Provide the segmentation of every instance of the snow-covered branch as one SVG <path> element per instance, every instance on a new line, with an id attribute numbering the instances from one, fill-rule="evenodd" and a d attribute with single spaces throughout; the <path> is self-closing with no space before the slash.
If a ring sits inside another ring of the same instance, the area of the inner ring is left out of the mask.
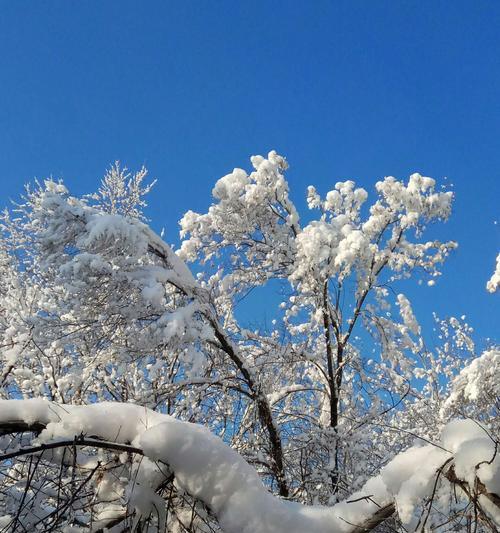
<path id="1" fill-rule="evenodd" d="M 487 290 L 491 293 L 493 293 L 500 289 L 500 253 L 497 255 L 495 269 L 491 277 L 488 281 L 486 286 Z"/>
<path id="2" fill-rule="evenodd" d="M 432 497 L 438 483 L 447 481 L 461 489 L 463 497 L 473 498 L 485 520 L 500 524 L 498 501 L 500 470 L 500 457 L 492 440 L 475 422 L 467 420 L 452 422 L 444 429 L 441 446 L 426 445 L 411 448 L 392 459 L 381 472 L 345 501 L 330 507 L 300 505 L 274 496 L 264 487 L 257 473 L 243 458 L 206 429 L 132 404 L 107 403 L 84 406 L 65 406 L 42 400 L 5 400 L 0 402 L 0 423 L 3 433 L 17 431 L 36 430 L 35 447 L 17 449 L 0 456 L 2 461 L 26 454 L 39 454 L 58 447 L 71 446 L 102 448 L 143 455 L 153 463 L 158 461 L 166 467 L 165 476 L 173 473 L 178 484 L 192 496 L 208 506 L 226 533 L 261 533 L 346 532 L 367 530 L 388 517 L 396 510 L 405 525 L 415 525 L 415 510 L 424 500 L 433 506 Z M 156 483 L 145 487 L 141 498 L 154 498 L 150 491 L 160 484 Z"/>

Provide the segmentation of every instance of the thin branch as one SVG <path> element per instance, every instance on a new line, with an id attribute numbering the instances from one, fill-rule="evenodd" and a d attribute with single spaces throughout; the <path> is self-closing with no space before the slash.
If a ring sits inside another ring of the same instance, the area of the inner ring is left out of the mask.
<path id="1" fill-rule="evenodd" d="M 133 453 L 140 455 L 144 455 L 144 451 L 142 449 L 129 445 L 100 440 L 95 438 L 87 438 L 83 436 L 78 436 L 73 439 L 47 443 L 27 448 L 23 448 L 6 454 L 0 455 L 0 462 L 10 459 L 42 452 L 53 449 L 70 446 L 88 446 L 122 452 Z"/>

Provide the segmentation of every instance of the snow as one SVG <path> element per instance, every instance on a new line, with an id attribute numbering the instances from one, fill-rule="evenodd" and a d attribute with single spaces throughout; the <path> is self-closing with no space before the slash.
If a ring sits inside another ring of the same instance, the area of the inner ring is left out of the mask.
<path id="1" fill-rule="evenodd" d="M 497 256 L 496 261 L 496 265 L 495 270 L 488 282 L 486 287 L 489 292 L 493 293 L 500 289 L 500 252 Z"/>
<path id="2" fill-rule="evenodd" d="M 445 403 L 444 408 L 449 407 L 463 399 L 467 401 L 477 401 L 486 390 L 490 393 L 492 398 L 500 396 L 500 381 L 497 379 L 500 374 L 500 349 L 493 349 L 485 351 L 468 365 L 460 371 L 459 375 L 454 378 L 451 388 L 451 392 Z"/>
<path id="3" fill-rule="evenodd" d="M 477 421 L 467 420 L 455 420 L 449 423 L 443 431 L 442 440 L 444 446 L 450 449 L 454 456 L 454 466 L 456 475 L 473 486 L 476 474 L 485 485 L 489 492 L 500 493 L 500 457 L 495 448 L 495 443 L 484 428 Z"/>
<path id="4" fill-rule="evenodd" d="M 383 468 L 379 475 L 370 480 L 348 500 L 331 507 L 301 505 L 279 499 L 267 491 L 256 472 L 242 457 L 204 427 L 176 419 L 133 404 L 105 403 L 82 406 L 54 404 L 45 400 L 0 400 L 0 421 L 23 420 L 27 422 L 39 421 L 47 425 L 37 439 L 41 443 L 72 438 L 76 435 L 90 435 L 114 442 L 131 444 L 142 449 L 146 458 L 144 468 L 151 470 L 155 461 L 160 461 L 175 473 L 177 483 L 190 494 L 204 502 L 216 515 L 225 533 L 259 533 L 348 532 L 351 528 L 350 524 L 360 524 L 382 506 L 395 502 L 402 522 L 409 527 L 415 521 L 414 511 L 419 502 L 431 493 L 437 471 L 448 459 L 453 458 L 456 475 L 473 484 L 476 473 L 491 491 L 498 490 L 500 477 L 500 459 L 492 461 L 494 446 L 491 440 L 478 424 L 470 420 L 460 420 L 449 423 L 443 432 L 442 447 L 433 445 L 415 446 L 399 454 Z M 135 484 L 129 503 L 138 511 L 148 514 L 152 506 L 159 510 L 162 504 L 154 490 L 154 475 L 147 471 Z"/>
<path id="5" fill-rule="evenodd" d="M 397 299 L 397 303 L 399 307 L 401 316 L 405 325 L 412 333 L 416 335 L 420 334 L 420 326 L 417 321 L 414 315 L 409 301 L 404 294 L 398 294 Z"/>
<path id="6" fill-rule="evenodd" d="M 129 247 L 138 247 L 133 253 L 142 254 L 146 253 L 147 243 L 139 227 L 118 214 L 110 214 L 96 213 L 90 217 L 86 225 L 86 233 L 83 238 L 78 241 L 80 248 L 88 248 L 92 246 L 94 242 L 100 239 L 116 241 L 121 240 L 126 241 Z"/>
<path id="7" fill-rule="evenodd" d="M 393 495 L 401 521 L 407 526 L 414 521 L 414 511 L 423 498 L 429 494 L 435 479 L 437 469 L 446 461 L 448 454 L 442 449 L 432 446 L 413 447 L 397 456 L 381 471 L 381 476 L 385 484 Z"/>
<path id="8" fill-rule="evenodd" d="M 231 200 L 237 198 L 244 193 L 245 187 L 249 182 L 248 176 L 244 170 L 238 168 L 234 168 L 233 172 L 219 179 L 216 184 L 212 192 L 214 198 L 221 200 Z"/>

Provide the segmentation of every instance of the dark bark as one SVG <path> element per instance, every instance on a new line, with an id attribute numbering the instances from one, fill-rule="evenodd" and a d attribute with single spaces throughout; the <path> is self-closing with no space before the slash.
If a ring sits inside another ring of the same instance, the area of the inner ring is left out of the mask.
<path id="1" fill-rule="evenodd" d="M 368 519 L 362 524 L 354 527 L 351 533 L 365 533 L 373 530 L 379 525 L 389 518 L 395 513 L 396 509 L 394 503 L 391 503 L 383 507 L 382 507 L 377 511 Z"/>
<path id="2" fill-rule="evenodd" d="M 259 420 L 264 429 L 266 430 L 269 436 L 270 448 L 270 453 L 273 464 L 271 466 L 277 482 L 279 490 L 279 494 L 284 497 L 289 497 L 289 491 L 284 470 L 283 453 L 281 439 L 277 428 L 274 422 L 270 405 L 266 397 L 262 395 L 250 372 L 246 367 L 244 361 L 240 358 L 232 344 L 226 337 L 216 320 L 211 319 L 211 323 L 218 341 L 222 349 L 230 358 L 241 373 L 250 390 L 256 403 Z"/>

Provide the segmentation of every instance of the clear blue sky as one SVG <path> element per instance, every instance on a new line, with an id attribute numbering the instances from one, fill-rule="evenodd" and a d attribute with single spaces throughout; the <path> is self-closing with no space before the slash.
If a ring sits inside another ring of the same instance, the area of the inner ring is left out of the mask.
<path id="1" fill-rule="evenodd" d="M 177 240 L 177 221 L 186 209 L 206 210 L 213 182 L 236 166 L 247 166 L 248 155 L 275 150 L 287 156 L 291 166 L 289 176 L 294 198 L 301 207 L 306 186 L 313 183 L 324 193 L 339 179 L 354 179 L 368 190 L 384 175 L 406 176 L 415 171 L 453 183 L 457 195 L 452 220 L 437 232 L 440 237 L 457 239 L 460 245 L 435 287 L 405 290 L 416 297 L 417 314 L 424 322 L 433 308 L 441 314 L 467 314 L 479 335 L 498 337 L 499 297 L 487 294 L 484 288 L 500 245 L 500 207 L 500 1 L 275 2 L 247 1 L 112 2 L 18 1 L 0 3 L 0 175 L 3 205 L 20 194 L 25 182 L 50 175 L 63 178 L 74 192 L 93 191 L 108 164 L 118 159 L 132 168 L 145 164 L 158 181 L 149 212 L 156 228 L 166 227 L 168 241 Z"/>

